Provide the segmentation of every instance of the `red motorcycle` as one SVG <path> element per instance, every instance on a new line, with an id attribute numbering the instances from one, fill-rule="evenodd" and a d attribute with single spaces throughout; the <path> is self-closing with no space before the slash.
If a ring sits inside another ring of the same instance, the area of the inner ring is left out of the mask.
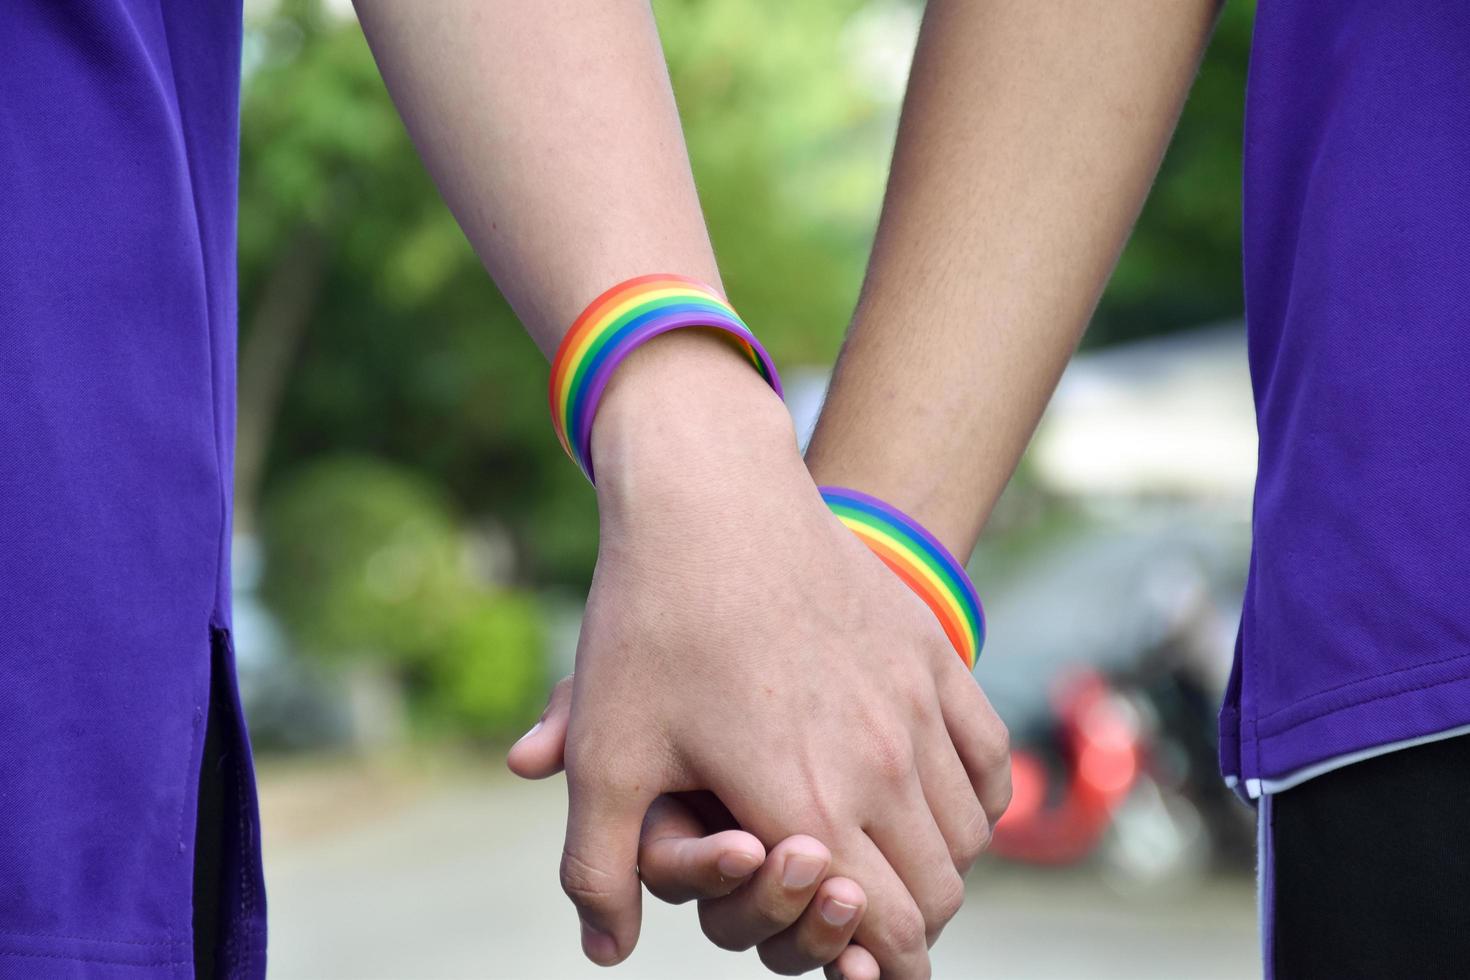
<path id="1" fill-rule="evenodd" d="M 1093 859 L 1118 887 L 1163 885 L 1192 877 L 1216 862 L 1248 867 L 1253 841 L 1251 814 L 1222 786 L 1216 760 L 1215 717 L 1232 647 L 1241 562 L 1233 534 L 1195 521 L 1097 530 L 1074 535 L 996 593 L 992 619 L 996 648 L 980 666 L 987 693 L 1012 732 L 1013 803 L 995 829 L 990 851 L 1004 859 L 1057 866 Z"/>
<path id="2" fill-rule="evenodd" d="M 1077 862 L 1095 851 L 1112 823 L 1116 812 L 1140 778 L 1143 752 L 1138 713 L 1094 671 L 1082 670 L 1057 683 L 1052 699 L 1057 723 L 1053 744 L 1057 756 L 1047 760 L 1036 747 L 1019 747 L 1012 754 L 1013 795 L 1009 809 L 996 826 L 990 850 L 1001 857 L 1033 863 L 1060 864 Z"/>

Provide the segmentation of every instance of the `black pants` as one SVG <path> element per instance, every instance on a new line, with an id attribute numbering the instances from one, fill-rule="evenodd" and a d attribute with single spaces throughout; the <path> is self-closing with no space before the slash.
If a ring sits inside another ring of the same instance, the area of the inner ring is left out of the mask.
<path id="1" fill-rule="evenodd" d="M 1470 738 L 1452 738 L 1390 753 L 1343 767 L 1273 796 L 1271 813 L 1274 857 L 1274 966 L 1277 980 L 1372 978 L 1470 978 Z"/>
<path id="2" fill-rule="evenodd" d="M 222 930 L 221 915 L 222 867 L 225 834 L 230 832 L 226 818 L 227 777 L 225 762 L 227 750 L 227 719 L 230 695 L 223 662 L 222 638 L 215 636 L 212 652 L 211 688 L 199 777 L 193 896 L 193 942 L 196 980 L 211 980 L 221 973 L 218 947 Z"/>

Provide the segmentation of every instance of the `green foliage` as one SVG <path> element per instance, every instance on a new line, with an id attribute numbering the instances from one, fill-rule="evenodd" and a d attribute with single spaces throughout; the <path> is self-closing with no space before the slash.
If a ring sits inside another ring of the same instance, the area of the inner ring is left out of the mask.
<path id="1" fill-rule="evenodd" d="M 1244 308 L 1241 257 L 1241 167 L 1245 82 L 1255 4 L 1250 0 L 1227 3 L 1153 190 L 1096 315 L 1086 342 L 1095 346 L 1182 329 L 1242 314 Z"/>
<path id="2" fill-rule="evenodd" d="M 468 573 L 460 533 L 441 495 L 422 477 L 371 459 L 338 457 L 310 464 L 283 484 L 272 499 L 264 524 L 268 571 L 263 592 L 304 652 L 330 659 L 373 657 L 389 666 L 429 724 L 481 737 L 498 737 L 514 731 L 534 715 L 546 689 L 545 638 L 535 603 L 522 594 L 490 590 Z"/>
<path id="3" fill-rule="evenodd" d="M 253 319 L 295 237 L 307 229 L 322 239 L 327 254 L 311 302 L 309 331 L 291 366 L 267 461 L 264 490 L 267 500 L 291 472 L 326 452 L 347 451 L 400 461 L 444 489 L 455 503 L 495 515 L 518 533 L 527 579 L 576 582 L 585 578 L 595 556 L 595 505 L 580 475 L 561 458 L 543 408 L 546 365 L 488 279 L 421 166 L 355 24 L 325 20 L 305 2 L 287 5 L 252 30 L 242 114 L 240 253 L 242 348 L 260 327 Z"/>
<path id="4" fill-rule="evenodd" d="M 543 707 L 548 677 L 543 658 L 527 654 L 544 649 L 545 639 L 537 606 L 524 596 L 504 594 L 478 606 L 455 622 L 442 647 L 426 664 L 422 678 L 427 694 L 424 704 L 433 719 L 458 733 L 486 740 L 502 740 L 522 734 Z"/>
<path id="5" fill-rule="evenodd" d="M 369 459 L 329 458 L 301 469 L 273 497 L 264 525 L 268 574 L 263 583 L 263 593 L 304 649 L 322 656 L 373 655 L 404 663 L 420 660 L 440 644 L 470 598 L 471 587 L 463 573 L 456 531 L 443 501 L 424 478 Z"/>
<path id="6" fill-rule="evenodd" d="M 824 363 L 833 360 L 857 295 L 881 195 L 895 109 L 857 85 L 846 27 L 865 5 L 857 0 L 793 3 L 782 0 L 665 0 L 655 5 L 693 165 L 727 289 L 745 318 L 758 325 L 763 339 L 782 363 Z"/>

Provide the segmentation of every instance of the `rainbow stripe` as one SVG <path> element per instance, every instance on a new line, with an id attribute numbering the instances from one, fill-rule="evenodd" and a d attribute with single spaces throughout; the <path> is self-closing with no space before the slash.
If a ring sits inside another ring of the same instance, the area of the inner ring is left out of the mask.
<path id="1" fill-rule="evenodd" d="M 822 498 L 834 515 L 881 559 L 907 585 L 930 607 L 965 665 L 973 670 L 984 643 L 985 631 L 984 615 L 977 593 L 962 564 L 924 528 L 903 513 L 875 497 L 845 487 L 819 486 Z"/>
<path id="2" fill-rule="evenodd" d="M 694 279 L 675 275 L 662 274 L 636 277 L 611 288 L 591 302 L 566 333 L 553 361 L 548 395 L 553 426 L 564 449 L 594 483 L 590 446 L 591 428 L 601 396 L 617 365 L 636 347 L 657 335 L 688 326 L 716 329 L 730 335 L 779 396 L 782 392 L 775 366 L 755 336 L 716 290 Z"/>

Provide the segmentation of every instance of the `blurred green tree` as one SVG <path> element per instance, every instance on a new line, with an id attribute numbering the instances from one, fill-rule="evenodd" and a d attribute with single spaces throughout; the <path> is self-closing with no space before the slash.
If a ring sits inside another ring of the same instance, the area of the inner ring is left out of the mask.
<path id="1" fill-rule="evenodd" d="M 462 569 L 460 537 L 445 501 L 429 481 L 407 470 L 367 458 L 326 457 L 296 471 L 272 497 L 263 523 L 271 548 L 271 573 L 261 591 L 302 646 L 323 656 L 367 653 L 406 663 L 424 658 L 443 638 L 473 595 Z"/>
<path id="2" fill-rule="evenodd" d="M 542 709 L 548 680 L 546 666 L 540 655 L 546 642 L 535 603 L 523 595 L 501 594 L 494 602 L 478 604 L 470 614 L 458 618 L 436 655 L 426 662 L 423 678 L 426 689 L 424 706 L 431 722 L 479 740 L 505 740 L 522 735 Z"/>
<path id="3" fill-rule="evenodd" d="M 1234 0 L 1224 6 L 1214 36 L 1149 199 L 1094 318 L 1086 343 L 1092 347 L 1184 329 L 1244 314 L 1241 250 L 1241 172 L 1245 88 L 1255 0 Z"/>
<path id="4" fill-rule="evenodd" d="M 261 591 L 291 632 L 298 649 L 331 662 L 371 661 L 399 683 L 414 705 L 428 709 L 432 721 L 449 722 L 459 732 L 493 737 L 513 734 L 536 716 L 546 686 L 545 639 L 536 606 L 526 595 L 478 579 L 450 505 L 431 481 L 401 466 L 361 457 L 329 456 L 296 470 L 272 495 L 260 525 L 270 546 L 269 569 Z"/>

